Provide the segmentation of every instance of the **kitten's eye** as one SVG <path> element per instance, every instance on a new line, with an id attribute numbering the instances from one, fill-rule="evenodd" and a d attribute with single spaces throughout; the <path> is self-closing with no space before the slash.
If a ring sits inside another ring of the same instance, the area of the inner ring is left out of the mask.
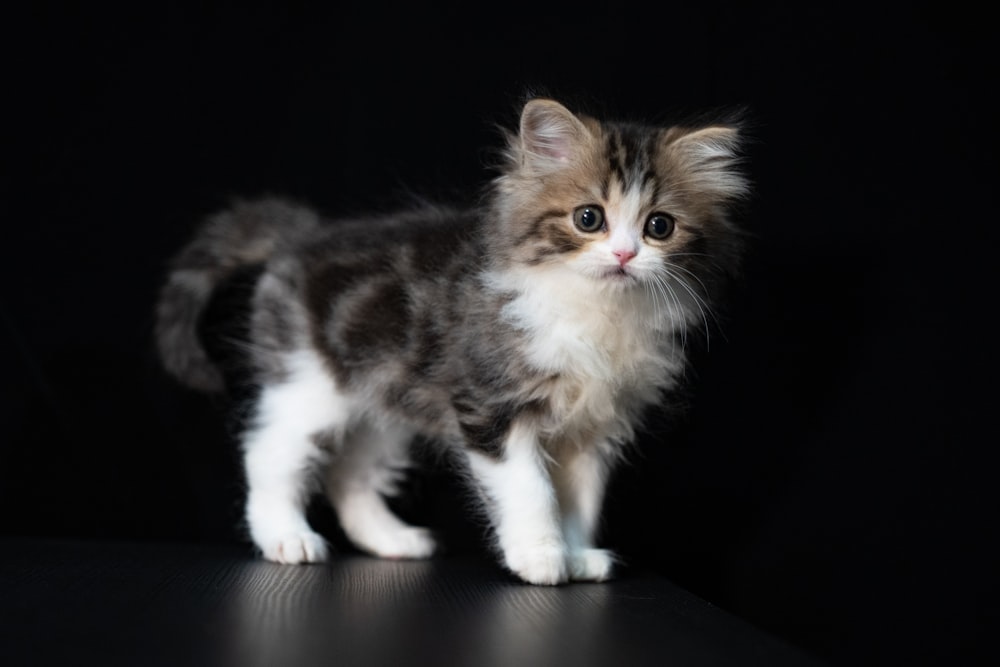
<path id="1" fill-rule="evenodd" d="M 581 231 L 591 233 L 596 232 L 602 229 L 604 225 L 604 216 L 603 212 L 598 206 L 581 206 L 574 211 L 573 218 L 575 224 Z"/>
<path id="2" fill-rule="evenodd" d="M 675 225 L 675 221 L 673 217 L 665 213 L 653 213 L 647 220 L 645 228 L 645 234 L 650 237 L 661 240 L 666 238 L 673 232 Z"/>

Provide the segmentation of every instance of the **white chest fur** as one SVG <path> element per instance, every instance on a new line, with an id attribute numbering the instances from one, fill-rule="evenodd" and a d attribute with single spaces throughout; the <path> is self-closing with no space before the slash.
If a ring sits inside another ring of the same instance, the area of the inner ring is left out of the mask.
<path id="1" fill-rule="evenodd" d="M 652 304 L 648 293 L 640 288 L 620 289 L 601 289 L 592 281 L 571 272 L 549 271 L 535 273 L 515 286 L 516 297 L 504 308 L 503 317 L 525 333 L 525 353 L 531 365 L 555 378 L 544 389 L 551 411 L 552 422 L 545 430 L 577 439 L 584 434 L 592 437 L 627 441 L 631 436 L 635 416 L 645 404 L 656 398 L 660 389 L 669 385 L 683 366 L 683 352 L 673 346 L 669 321 L 660 321 L 663 311 Z"/>

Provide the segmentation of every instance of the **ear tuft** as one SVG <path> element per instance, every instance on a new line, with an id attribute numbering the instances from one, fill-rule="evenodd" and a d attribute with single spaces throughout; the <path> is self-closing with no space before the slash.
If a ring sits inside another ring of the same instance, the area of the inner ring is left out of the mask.
<path id="1" fill-rule="evenodd" d="M 547 99 L 532 99 L 525 105 L 521 115 L 519 136 L 526 161 L 535 163 L 541 166 L 556 166 L 571 161 L 579 152 L 590 133 L 582 122 L 567 109 L 557 102 Z"/>
<path id="2" fill-rule="evenodd" d="M 740 169 L 738 152 L 740 140 L 738 128 L 730 126 L 711 126 L 689 132 L 672 142 L 671 151 L 682 163 L 689 174 L 695 178 L 701 188 L 723 197 L 735 199 L 745 196 L 749 187 Z"/>

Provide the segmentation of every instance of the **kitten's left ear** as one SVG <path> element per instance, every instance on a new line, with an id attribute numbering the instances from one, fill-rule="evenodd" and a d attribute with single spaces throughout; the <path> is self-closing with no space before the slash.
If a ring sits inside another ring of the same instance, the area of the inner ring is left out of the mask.
<path id="1" fill-rule="evenodd" d="M 748 184 L 740 168 L 738 151 L 740 143 L 739 129 L 731 126 L 712 126 L 688 132 L 670 142 L 668 150 L 674 159 L 680 162 L 688 176 L 696 179 L 699 189 L 722 197 L 735 199 L 744 196 L 748 189 Z"/>
<path id="2" fill-rule="evenodd" d="M 575 159 L 591 137 L 589 130 L 574 114 L 556 101 L 545 99 L 532 99 L 525 105 L 521 115 L 519 138 L 524 157 L 527 164 L 545 169 L 557 168 Z"/>

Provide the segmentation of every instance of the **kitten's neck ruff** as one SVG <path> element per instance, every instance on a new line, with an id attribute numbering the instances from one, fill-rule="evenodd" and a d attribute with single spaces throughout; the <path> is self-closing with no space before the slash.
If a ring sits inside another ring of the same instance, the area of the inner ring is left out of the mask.
<path id="1" fill-rule="evenodd" d="M 527 334 L 528 358 L 539 370 L 600 381 L 616 387 L 660 385 L 683 365 L 683 351 L 676 343 L 675 331 L 687 326 L 688 314 L 656 300 L 656 294 L 639 285 L 611 287 L 562 267 L 525 267 L 484 273 L 482 279 L 487 288 L 504 294 L 507 302 L 500 313 L 505 321 Z"/>
<path id="2" fill-rule="evenodd" d="M 524 334 L 523 354 L 540 373 L 551 378 L 540 389 L 552 410 L 548 422 L 538 425 L 549 446 L 558 447 L 560 442 L 585 442 L 589 440 L 627 442 L 632 438 L 635 419 L 642 407 L 658 399 L 661 390 L 671 387 L 684 369 L 684 351 L 676 342 L 671 323 L 660 317 L 649 293 L 637 285 L 626 289 L 600 289 L 593 280 L 565 268 L 533 267 L 483 274 L 485 287 L 502 293 L 506 301 L 500 317 Z"/>

